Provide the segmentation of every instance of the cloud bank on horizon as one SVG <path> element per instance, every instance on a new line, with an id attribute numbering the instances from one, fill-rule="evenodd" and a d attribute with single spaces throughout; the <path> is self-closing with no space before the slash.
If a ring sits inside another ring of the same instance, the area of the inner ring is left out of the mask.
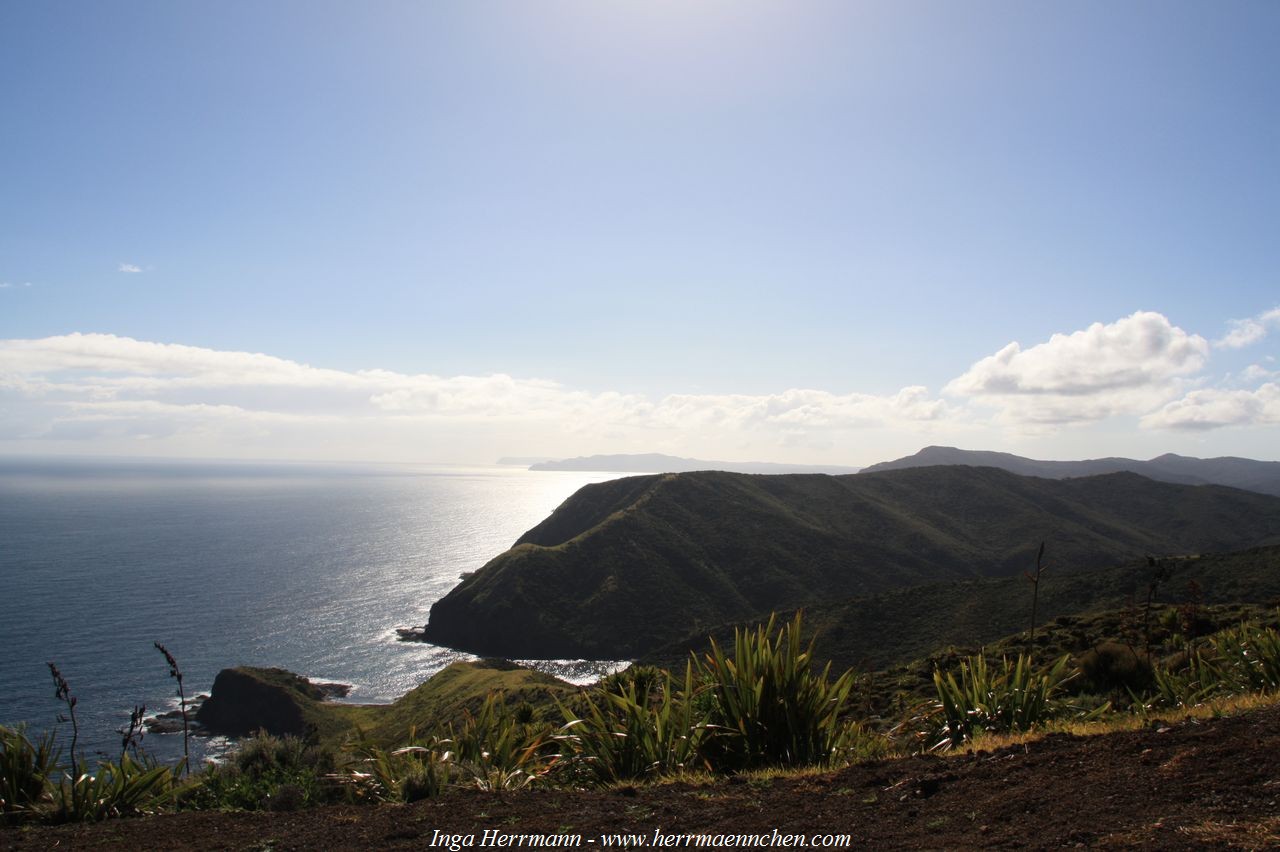
<path id="1" fill-rule="evenodd" d="M 96 451 L 140 454 L 429 461 L 485 461 L 495 454 L 672 451 L 692 456 L 728 450 L 758 458 L 864 463 L 877 460 L 867 454 L 907 452 L 926 442 L 955 441 L 994 447 L 1089 428 L 1117 430 L 1130 436 L 1269 430 L 1280 425 L 1280 374 L 1257 362 L 1236 376 L 1211 374 L 1214 349 L 1241 349 L 1259 343 L 1280 324 L 1280 308 L 1235 322 L 1216 343 L 1174 325 L 1161 313 L 1142 311 L 1026 346 L 1013 341 L 968 367 L 935 394 L 920 384 L 882 395 L 799 388 L 764 394 L 671 394 L 657 398 L 619 391 L 588 392 L 550 380 L 499 374 L 481 376 L 410 374 L 383 369 L 345 370 L 314 366 L 267 354 L 221 350 L 87 332 L 0 342 L 0 452 Z M 1229 454 L 1229 440 L 1214 454 Z"/>

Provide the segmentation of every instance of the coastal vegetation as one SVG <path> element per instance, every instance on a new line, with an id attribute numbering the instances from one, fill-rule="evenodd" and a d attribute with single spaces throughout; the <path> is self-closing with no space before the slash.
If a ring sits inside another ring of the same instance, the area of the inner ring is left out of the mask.
<path id="1" fill-rule="evenodd" d="M 1280 688 L 1280 614 L 1257 607 L 1184 606 L 1109 613 L 1098 624 L 1116 631 L 1084 652 L 1057 655 L 1061 622 L 1042 627 L 1033 654 L 1020 653 L 1029 631 L 1022 631 L 970 656 L 951 653 L 916 662 L 930 668 L 929 683 L 902 694 L 895 713 L 872 711 L 876 675 L 850 670 L 835 675 L 829 662 L 820 665 L 799 614 L 780 626 L 775 619 L 735 633 L 732 643 L 689 658 L 682 671 L 638 665 L 582 689 L 498 660 L 455 664 L 391 706 L 333 704 L 306 680 L 281 670 L 240 668 L 228 683 L 258 680 L 272 701 L 292 701 L 304 727 L 302 733 L 255 733 L 227 760 L 182 777 L 182 763 L 171 767 L 126 752 L 90 770 L 81 758 L 76 776 L 48 733 L 34 739 L 21 729 L 0 729 L 0 800 L 6 824 L 85 821 L 177 810 L 236 809 L 286 811 L 338 802 L 412 802 L 458 787 L 494 791 L 541 787 L 580 788 L 837 767 L 895 755 L 954 750 L 1040 730 L 1090 731 L 1124 729 L 1129 721 L 1209 705 L 1224 708 L 1234 695 L 1275 695 Z M 1202 634 L 1228 616 L 1244 617 L 1262 612 L 1269 623 L 1251 620 Z M 1137 629 L 1147 615 L 1156 627 L 1144 638 Z M 269 717 L 281 709 L 267 704 L 251 707 Z M 204 706 L 229 698 L 217 689 Z"/>

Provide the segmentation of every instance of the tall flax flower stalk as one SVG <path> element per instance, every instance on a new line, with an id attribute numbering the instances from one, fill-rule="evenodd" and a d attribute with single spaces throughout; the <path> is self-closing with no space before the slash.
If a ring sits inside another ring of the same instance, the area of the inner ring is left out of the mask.
<path id="1" fill-rule="evenodd" d="M 1030 629 L 1026 652 L 1029 656 L 1033 654 L 1034 648 L 1037 617 L 1038 595 L 1040 582 L 1042 574 L 1042 560 L 1045 549 L 1045 542 L 1041 541 L 1037 555 L 1035 573 L 1033 574 L 1029 571 L 1024 571 L 1024 576 L 1031 582 L 1033 590 L 1033 597 L 1031 613 Z"/>
<path id="2" fill-rule="evenodd" d="M 66 703 L 73 731 L 70 753 L 71 768 L 73 781 L 79 776 L 76 758 L 76 749 L 78 738 L 78 723 L 75 713 L 77 698 L 71 694 L 69 685 L 54 662 L 51 661 L 47 663 L 55 684 L 55 699 Z M 68 720 L 59 714 L 59 722 Z"/>
<path id="3" fill-rule="evenodd" d="M 183 674 L 178 665 L 177 661 L 164 645 L 158 642 L 154 642 L 154 647 L 161 652 L 170 668 L 170 677 L 176 679 L 180 701 L 180 707 L 183 724 L 184 744 L 184 760 L 183 765 L 185 773 L 189 774 L 190 770 L 189 749 L 189 730 L 183 683 Z"/>

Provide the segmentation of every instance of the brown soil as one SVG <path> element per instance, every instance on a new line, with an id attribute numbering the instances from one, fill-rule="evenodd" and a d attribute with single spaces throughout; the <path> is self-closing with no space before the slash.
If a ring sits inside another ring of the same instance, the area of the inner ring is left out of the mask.
<path id="1" fill-rule="evenodd" d="M 1031 743 L 968 756 L 923 756 L 870 763 L 820 775 L 770 780 L 731 779 L 704 786 L 677 784 L 599 792 L 536 790 L 498 795 L 462 790 L 410 806 L 336 806 L 289 814 L 199 812 L 82 826 L 0 830 L 0 848 L 244 849 L 429 848 L 435 831 L 474 834 L 477 847 L 487 828 L 507 834 L 579 833 L 583 848 L 602 848 L 601 836 L 614 833 L 728 833 L 851 834 L 850 848 L 955 848 L 1144 847 L 1163 849 L 1221 847 L 1280 848 L 1280 706 L 1217 720 L 1157 724 L 1144 730 L 1084 738 L 1056 734 Z"/>

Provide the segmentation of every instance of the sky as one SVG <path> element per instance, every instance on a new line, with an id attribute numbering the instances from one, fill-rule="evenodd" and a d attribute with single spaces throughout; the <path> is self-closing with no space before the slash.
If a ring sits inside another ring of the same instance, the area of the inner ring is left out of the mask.
<path id="1" fill-rule="evenodd" d="M 0 3 L 0 455 L 72 454 L 476 463 L 501 457 L 656 452 L 715 459 L 864 465 L 941 444 L 1051 458 L 1179 454 L 1280 459 L 1280 6 L 1273 2 L 667 2 L 151 2 Z"/>

